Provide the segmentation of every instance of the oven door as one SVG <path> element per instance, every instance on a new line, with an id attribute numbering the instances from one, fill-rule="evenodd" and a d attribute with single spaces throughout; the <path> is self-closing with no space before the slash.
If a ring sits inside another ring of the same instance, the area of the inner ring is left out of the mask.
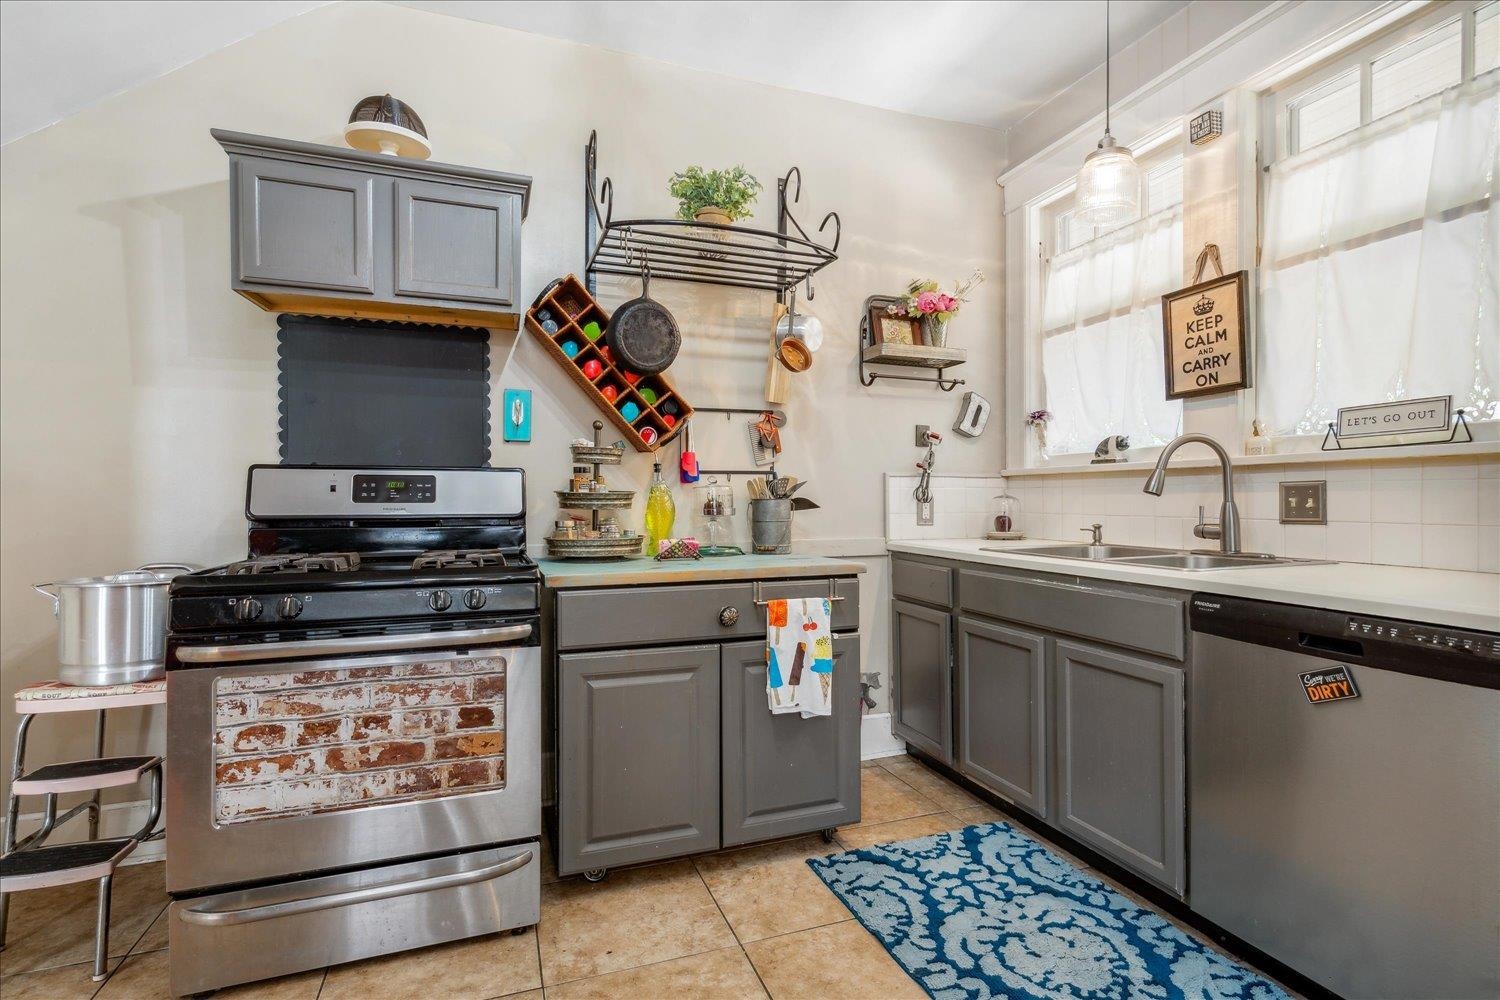
<path id="1" fill-rule="evenodd" d="M 442 633 L 375 635 L 217 646 L 178 644 L 168 674 L 167 887 L 174 895 L 341 870 L 539 837 L 540 833 L 540 656 L 532 621 Z"/>

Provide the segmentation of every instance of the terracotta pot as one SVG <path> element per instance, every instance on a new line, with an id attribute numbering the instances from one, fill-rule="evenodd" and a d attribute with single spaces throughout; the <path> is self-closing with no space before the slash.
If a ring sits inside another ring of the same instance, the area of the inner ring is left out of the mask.
<path id="1" fill-rule="evenodd" d="M 724 209 L 711 206 L 706 206 L 697 210 L 694 217 L 696 222 L 724 225 L 730 225 L 733 221 L 730 216 Z"/>

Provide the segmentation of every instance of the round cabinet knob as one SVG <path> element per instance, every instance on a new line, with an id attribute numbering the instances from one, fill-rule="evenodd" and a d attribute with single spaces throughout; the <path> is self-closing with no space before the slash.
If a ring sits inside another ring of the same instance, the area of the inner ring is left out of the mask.
<path id="1" fill-rule="evenodd" d="M 300 616 L 304 609 L 303 601 L 299 598 L 294 596 L 283 596 L 278 603 L 278 616 L 283 619 L 294 619 Z"/>
<path id="2" fill-rule="evenodd" d="M 263 611 L 262 602 L 253 598 L 245 597 L 236 601 L 234 607 L 234 616 L 236 620 L 244 622 L 253 621 L 259 618 Z"/>
<path id="3" fill-rule="evenodd" d="M 738 610 L 733 607 L 723 607 L 719 613 L 719 623 L 726 628 L 734 626 L 738 621 L 740 616 Z"/>
<path id="4" fill-rule="evenodd" d="M 434 611 L 447 611 L 452 605 L 452 596 L 449 592 L 440 590 L 432 593 L 429 598 L 429 607 Z"/>
<path id="5" fill-rule="evenodd" d="M 487 596 L 483 590 L 475 588 L 467 591 L 464 596 L 464 603 L 467 608 L 471 610 L 478 610 L 484 607 L 487 599 Z"/>

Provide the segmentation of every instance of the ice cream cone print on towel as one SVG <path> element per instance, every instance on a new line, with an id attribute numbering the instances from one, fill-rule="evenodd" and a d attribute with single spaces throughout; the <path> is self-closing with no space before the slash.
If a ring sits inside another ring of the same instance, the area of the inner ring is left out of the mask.
<path id="1" fill-rule="evenodd" d="M 834 664 L 831 628 L 831 603 L 826 599 L 773 600 L 767 606 L 767 683 L 769 708 L 774 713 L 800 712 L 804 718 L 830 715 L 832 711 L 832 673 Z"/>

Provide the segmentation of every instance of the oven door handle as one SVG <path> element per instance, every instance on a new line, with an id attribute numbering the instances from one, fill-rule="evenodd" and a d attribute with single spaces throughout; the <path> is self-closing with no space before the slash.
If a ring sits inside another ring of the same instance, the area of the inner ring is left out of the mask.
<path id="1" fill-rule="evenodd" d="M 527 639 L 532 635 L 532 624 L 525 623 L 503 627 L 435 632 L 345 637 L 296 641 L 207 646 L 179 646 L 176 650 L 176 658 L 183 663 L 231 663 L 420 649 L 436 651 L 459 647 L 504 645 Z"/>
<path id="2" fill-rule="evenodd" d="M 450 888 L 494 880 L 519 870 L 530 864 L 534 856 L 532 850 L 526 849 L 499 863 L 470 871 L 464 871 L 403 882 L 373 886 L 293 900 L 234 909 L 208 909 L 186 908 L 178 912 L 180 919 L 189 924 L 210 927 L 233 926 Z"/>

